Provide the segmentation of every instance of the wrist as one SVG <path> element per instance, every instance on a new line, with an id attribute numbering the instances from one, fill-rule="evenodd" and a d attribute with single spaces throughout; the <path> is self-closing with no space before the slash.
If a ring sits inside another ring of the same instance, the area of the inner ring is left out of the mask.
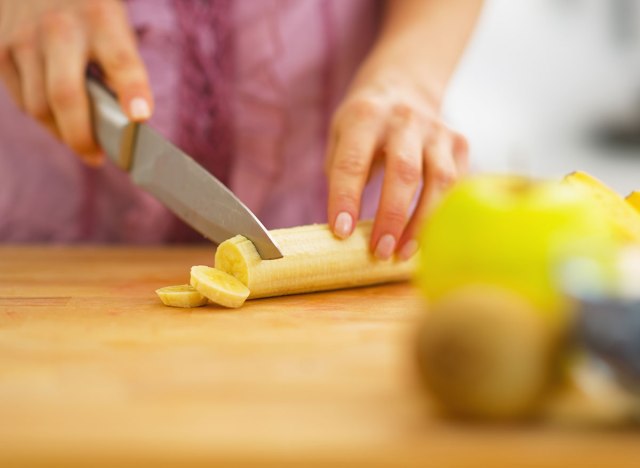
<path id="1" fill-rule="evenodd" d="M 350 95 L 356 94 L 363 90 L 374 89 L 383 94 L 390 94 L 399 89 L 405 90 L 431 107 L 434 112 L 439 113 L 445 90 L 445 83 L 432 73 L 425 67 L 412 65 L 397 59 L 389 60 L 373 53 L 364 63 L 354 78 L 349 90 Z"/>

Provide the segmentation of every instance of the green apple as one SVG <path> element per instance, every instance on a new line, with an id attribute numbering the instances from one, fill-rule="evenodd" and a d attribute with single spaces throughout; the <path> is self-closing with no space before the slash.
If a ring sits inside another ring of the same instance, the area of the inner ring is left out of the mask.
<path id="1" fill-rule="evenodd" d="M 421 253 L 418 283 L 428 299 L 435 301 L 463 286 L 478 284 L 500 286 L 523 296 L 538 309 L 553 315 L 567 304 L 557 282 L 558 267 L 569 258 L 584 257 L 596 261 L 606 269 L 613 264 L 617 243 L 613 227 L 599 207 L 594 205 L 585 193 L 559 181 L 540 181 L 513 175 L 476 175 L 460 182 L 448 193 L 426 222 L 421 232 Z"/>

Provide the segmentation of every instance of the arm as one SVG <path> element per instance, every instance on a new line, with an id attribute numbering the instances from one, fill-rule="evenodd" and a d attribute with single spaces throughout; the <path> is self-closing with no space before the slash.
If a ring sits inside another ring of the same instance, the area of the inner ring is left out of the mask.
<path id="1" fill-rule="evenodd" d="M 482 0 L 389 0 L 386 7 L 384 24 L 377 42 L 358 72 L 344 101 L 334 116 L 327 155 L 327 168 L 329 176 L 329 220 L 337 236 L 346 237 L 351 233 L 359 214 L 362 192 L 373 167 L 379 163 L 384 164 L 385 174 L 381 198 L 371 238 L 371 248 L 379 258 L 388 258 L 395 252 L 407 259 L 417 248 L 415 239 L 421 222 L 441 193 L 466 171 L 467 145 L 462 136 L 444 126 L 439 116 L 440 106 L 447 83 L 470 35 L 482 5 Z M 411 202 L 417 195 L 418 203 L 414 212 L 410 213 Z"/>
<path id="2" fill-rule="evenodd" d="M 405 72 L 409 72 L 418 85 L 423 87 L 438 106 L 445 90 L 446 85 L 453 72 L 470 36 L 484 0 L 389 0 L 386 5 L 385 18 L 382 31 L 374 48 L 360 72 L 359 78 L 364 80 L 367 75 L 398 66 Z"/>

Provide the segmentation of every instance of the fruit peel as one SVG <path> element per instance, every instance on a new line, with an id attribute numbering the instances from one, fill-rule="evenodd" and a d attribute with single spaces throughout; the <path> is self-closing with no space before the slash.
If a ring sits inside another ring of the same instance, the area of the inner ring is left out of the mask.
<path id="1" fill-rule="evenodd" d="M 640 216 L 640 191 L 632 191 L 625 199 L 625 201 L 633 207 L 638 213 Z"/>
<path id="2" fill-rule="evenodd" d="M 573 187 L 583 192 L 584 196 L 591 200 L 593 206 L 599 206 L 611 223 L 620 239 L 624 242 L 633 243 L 640 243 L 640 216 L 633 204 L 635 198 L 633 197 L 629 200 L 625 200 L 616 192 L 598 179 L 583 171 L 576 171 L 569 174 L 563 179 L 563 183 Z"/>
<path id="3" fill-rule="evenodd" d="M 550 317 L 560 317 L 559 311 L 567 311 L 567 300 L 560 290 L 556 276 L 559 265 L 566 259 L 577 256 L 587 256 L 594 259 L 608 269 L 618 245 L 614 228 L 599 206 L 593 206 L 591 197 L 567 184 L 556 181 L 537 181 L 514 175 L 478 175 L 462 181 L 448 193 L 423 227 L 421 234 L 422 247 L 417 283 L 429 301 L 436 301 L 461 287 L 474 284 L 491 284 L 504 287 L 527 298 L 538 309 Z"/>

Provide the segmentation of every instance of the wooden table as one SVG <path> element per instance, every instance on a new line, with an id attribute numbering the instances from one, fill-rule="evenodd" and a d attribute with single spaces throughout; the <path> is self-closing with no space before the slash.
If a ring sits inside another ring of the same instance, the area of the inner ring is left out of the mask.
<path id="1" fill-rule="evenodd" d="M 218 462 L 218 466 L 256 465 L 267 466 L 534 466 L 640 466 L 640 434 L 631 431 L 609 432 L 535 426 L 514 428 L 463 425 L 438 419 L 417 383 L 412 357 L 415 322 L 421 306 L 409 284 L 251 301 L 238 311 L 210 307 L 186 311 L 161 306 L 153 291 L 160 286 L 186 282 L 191 264 L 212 264 L 214 252 L 209 248 L 102 248 L 4 247 L 0 249 L 0 465 L 52 463 L 82 465 L 135 463 L 161 465 Z"/>

